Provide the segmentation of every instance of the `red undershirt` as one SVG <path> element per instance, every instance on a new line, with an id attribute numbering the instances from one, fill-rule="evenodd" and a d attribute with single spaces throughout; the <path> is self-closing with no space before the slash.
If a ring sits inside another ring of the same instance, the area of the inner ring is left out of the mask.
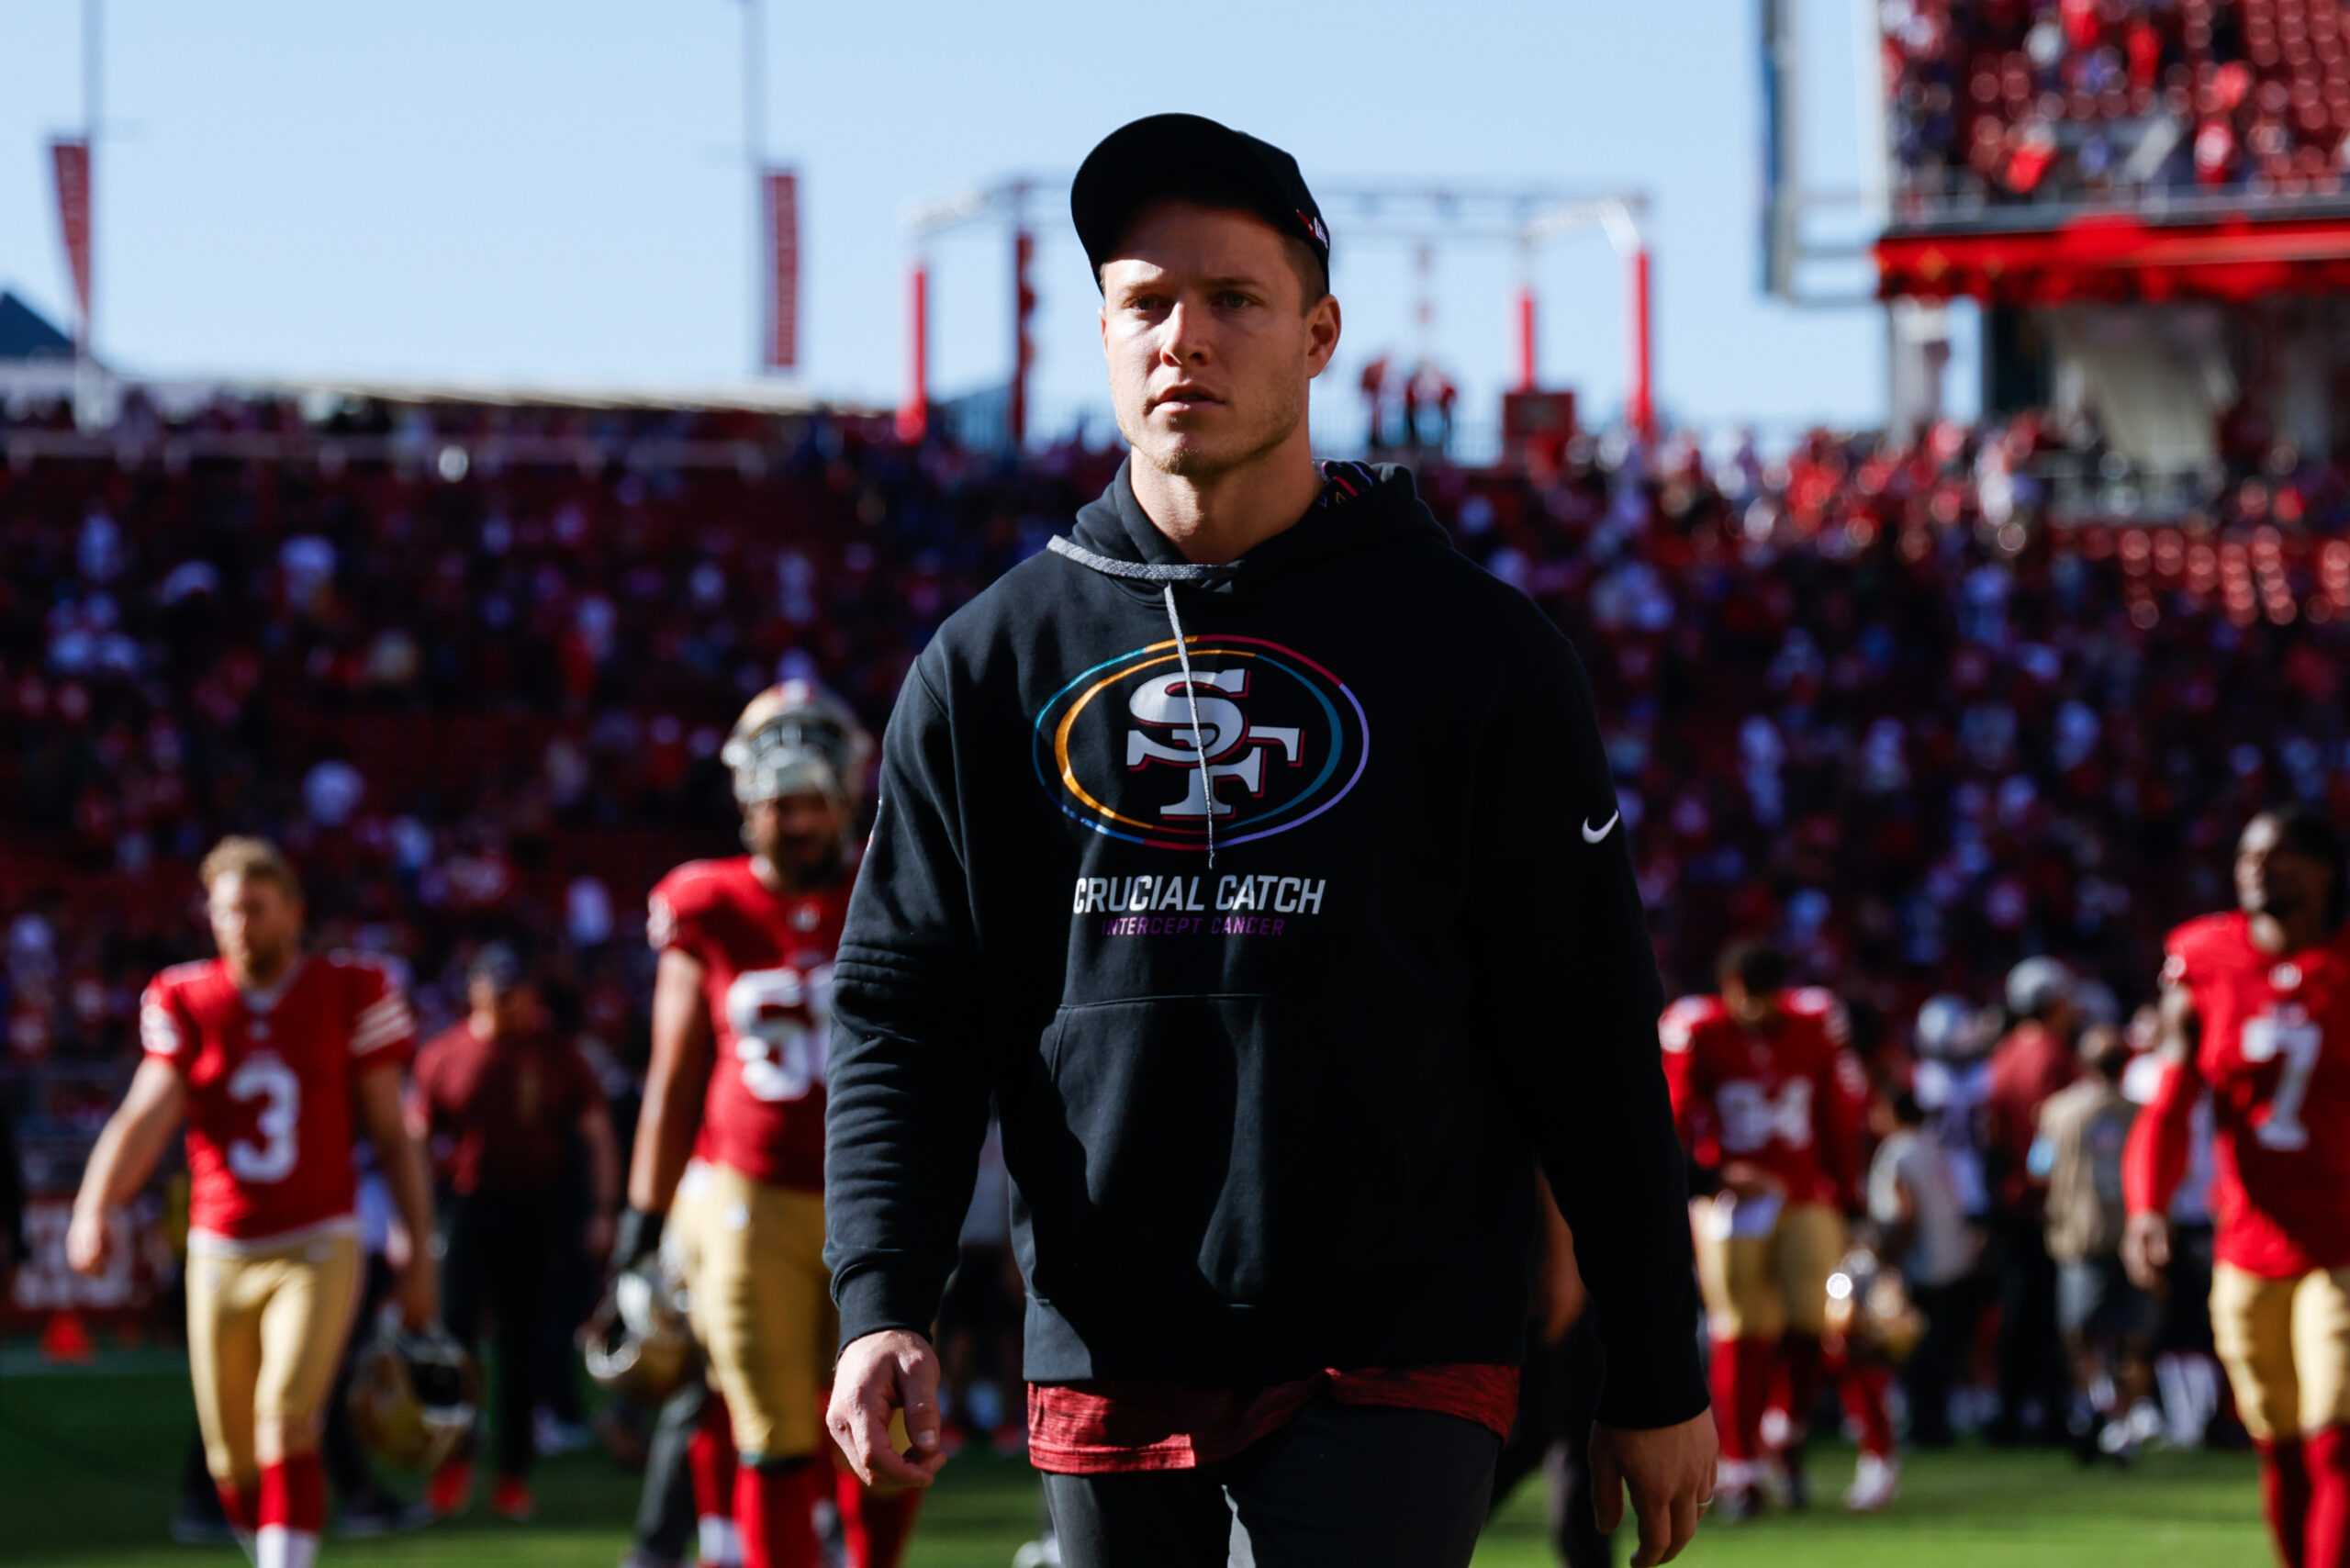
<path id="1" fill-rule="evenodd" d="M 1317 1397 L 1328 1396 L 1341 1404 L 1433 1411 L 1482 1424 L 1505 1440 L 1515 1420 L 1518 1396 L 1518 1368 L 1482 1363 L 1449 1363 L 1413 1368 L 1329 1370 L 1304 1379 L 1251 1388 L 1225 1389 L 1113 1381 L 1028 1385 L 1030 1462 L 1038 1470 L 1058 1473 L 1091 1474 L 1191 1469 L 1229 1459 L 1276 1431 Z"/>

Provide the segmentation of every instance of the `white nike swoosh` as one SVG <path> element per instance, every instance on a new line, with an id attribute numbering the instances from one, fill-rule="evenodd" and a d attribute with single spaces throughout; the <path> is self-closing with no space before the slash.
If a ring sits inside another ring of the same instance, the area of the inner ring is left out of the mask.
<path id="1" fill-rule="evenodd" d="M 1620 818 L 1620 811 L 1609 817 L 1606 823 L 1594 830 L 1587 820 L 1580 826 L 1584 842 L 1596 845 L 1606 838 Z"/>

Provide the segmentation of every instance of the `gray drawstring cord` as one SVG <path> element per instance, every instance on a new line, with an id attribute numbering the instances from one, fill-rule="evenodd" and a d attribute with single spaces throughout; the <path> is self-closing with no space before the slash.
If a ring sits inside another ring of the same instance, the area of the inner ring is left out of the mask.
<path id="1" fill-rule="evenodd" d="M 1188 643 L 1180 618 L 1173 588 L 1179 583 L 1198 584 L 1225 581 L 1242 569 L 1238 564 L 1209 565 L 1132 562 L 1110 558 L 1084 548 L 1058 534 L 1047 541 L 1048 550 L 1107 577 L 1161 584 L 1163 600 L 1183 678 L 1206 808 L 1207 860 L 1212 870 L 1215 863 L 1214 812 L 1216 801 L 1188 654 Z"/>
<path id="2" fill-rule="evenodd" d="M 1215 850 L 1214 817 L 1217 802 L 1214 790 L 1214 778 L 1207 752 L 1205 734 L 1201 722 L 1186 638 L 1178 611 L 1173 581 L 1167 581 L 1162 588 L 1163 599 L 1174 638 L 1192 729 L 1192 739 L 1198 756 L 1204 808 L 1207 867 L 1214 870 Z"/>

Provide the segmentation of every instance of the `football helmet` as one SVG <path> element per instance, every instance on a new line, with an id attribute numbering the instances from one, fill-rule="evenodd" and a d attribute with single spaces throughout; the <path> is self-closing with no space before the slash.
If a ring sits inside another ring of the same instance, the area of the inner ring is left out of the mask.
<path id="1" fill-rule="evenodd" d="M 1898 1271 L 1886 1266 L 1870 1248 L 1856 1248 L 1847 1254 L 1828 1282 L 1828 1331 L 1842 1339 L 1848 1355 L 1852 1361 L 1897 1366 L 1907 1361 L 1924 1333 L 1924 1319 L 1912 1302 Z"/>
<path id="2" fill-rule="evenodd" d="M 1918 1056 L 1928 1060 L 1964 1062 L 1986 1054 L 1998 1036 L 1998 1020 L 1962 997 L 1952 993 L 1941 993 L 1928 999 L 1919 1010 L 1914 1028 Z"/>
<path id="3" fill-rule="evenodd" d="M 657 1256 L 650 1256 L 615 1274 L 597 1309 L 580 1331 L 579 1341 L 589 1377 L 599 1386 L 643 1407 L 658 1407 L 693 1374 L 698 1351 L 687 1317 L 680 1282 Z"/>
<path id="4" fill-rule="evenodd" d="M 736 722 L 721 753 L 721 761 L 731 770 L 736 801 L 744 807 L 789 794 L 813 791 L 832 798 L 852 815 L 860 801 L 875 745 L 845 701 L 811 680 L 795 678 L 767 689 L 751 700 Z"/>
<path id="5" fill-rule="evenodd" d="M 430 1472 L 449 1457 L 476 1422 L 479 1387 L 478 1372 L 473 1357 L 438 1324 L 421 1333 L 406 1330 L 395 1318 L 387 1318 L 361 1350 L 352 1369 L 346 1400 L 360 1443 L 376 1461 L 395 1469 Z"/>

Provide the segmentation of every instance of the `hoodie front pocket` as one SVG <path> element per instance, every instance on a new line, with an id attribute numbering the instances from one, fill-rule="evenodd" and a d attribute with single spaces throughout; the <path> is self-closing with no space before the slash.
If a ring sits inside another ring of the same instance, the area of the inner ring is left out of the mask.
<path id="1" fill-rule="evenodd" d="M 1347 1041 L 1307 1019 L 1281 1016 L 1295 1004 L 1257 994 L 1145 998 L 1062 1009 L 1038 1061 L 1031 1102 L 1036 1162 L 1022 1186 L 1034 1222 L 1036 1289 L 1065 1310 L 1136 1311 L 1176 1316 L 1205 1307 L 1304 1305 L 1382 1266 L 1375 1238 L 1395 1238 L 1415 1199 L 1412 1140 L 1399 1122 L 1397 1085 L 1367 1083 L 1343 1061 Z"/>

